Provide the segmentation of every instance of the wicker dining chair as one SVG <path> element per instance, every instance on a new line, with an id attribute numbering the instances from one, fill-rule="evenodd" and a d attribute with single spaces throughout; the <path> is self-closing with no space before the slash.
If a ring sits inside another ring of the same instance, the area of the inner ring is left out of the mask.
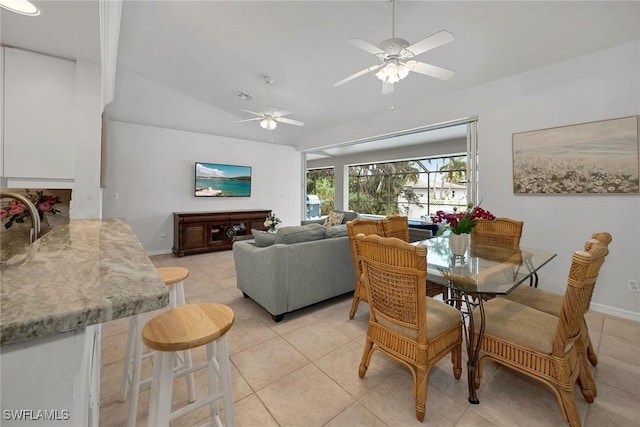
<path id="1" fill-rule="evenodd" d="M 364 273 L 364 281 L 369 296 L 370 316 L 365 345 L 359 372 L 361 379 L 366 374 L 373 351 L 379 350 L 408 367 L 412 374 L 417 419 L 423 421 L 426 409 L 426 398 L 429 369 L 451 352 L 454 378 L 459 379 L 462 371 L 461 366 L 462 322 L 460 312 L 454 308 L 442 302 L 426 296 L 426 247 L 422 245 L 412 245 L 396 238 L 384 238 L 379 236 L 359 234 L 356 239 Z"/>
<path id="2" fill-rule="evenodd" d="M 409 236 L 408 217 L 400 215 L 393 215 L 384 217 L 382 220 L 384 237 L 394 237 L 404 241 L 405 242 L 409 242 Z"/>
<path id="3" fill-rule="evenodd" d="M 383 227 L 383 232 L 382 236 L 387 237 L 394 237 L 410 243 L 410 236 L 407 216 L 398 215 L 386 216 L 382 221 Z M 443 300 L 448 299 L 448 289 L 447 287 L 431 281 L 427 281 L 426 288 L 426 295 L 430 297 L 434 297 L 441 294 L 443 295 Z"/>
<path id="4" fill-rule="evenodd" d="M 559 316 L 562 306 L 563 295 L 544 290 L 538 288 L 524 287 L 518 287 L 504 297 L 519 303 L 556 316 Z M 583 318 L 582 327 L 583 341 L 585 346 L 583 355 L 591 365 L 596 366 L 598 361 L 597 356 L 591 341 L 586 321 Z M 590 247 L 598 242 L 608 247 L 612 240 L 611 234 L 606 232 L 592 233 L 592 238 L 585 243 L 585 250 L 588 251 Z M 587 305 L 587 312 L 593 292 L 593 285 L 589 290 L 589 302 Z"/>
<path id="5" fill-rule="evenodd" d="M 502 217 L 492 220 L 478 219 L 471 236 L 471 245 L 478 247 L 500 247 L 509 250 L 518 250 L 522 233 L 524 222 L 508 218 Z M 537 274 L 531 275 L 530 285 L 537 284 Z M 495 254 L 500 257 L 499 250 Z M 494 260 L 502 261 L 501 259 L 493 258 Z M 485 297 L 485 299 L 490 299 L 493 297 Z"/>
<path id="6" fill-rule="evenodd" d="M 569 271 L 566 291 L 558 317 L 505 298 L 497 298 L 484 303 L 485 321 L 485 329 L 480 348 L 481 354 L 474 384 L 478 388 L 480 384 L 483 362 L 487 358 L 518 371 L 545 384 L 554 392 L 563 417 L 572 427 L 580 426 L 580 419 L 575 401 L 574 386 L 577 382 L 586 401 L 593 402 L 592 382 L 578 348 L 582 343 L 582 326 L 592 291 L 602 265 L 608 252 L 608 247 L 597 241 L 590 243 L 586 251 L 576 251 L 572 257 L 572 263 Z M 477 323 L 474 333 L 476 340 L 479 334 Z M 474 316 L 478 314 L 476 309 Z"/>
<path id="7" fill-rule="evenodd" d="M 515 249 L 519 247 L 524 222 L 508 218 L 497 218 L 493 220 L 478 219 L 474 230 L 471 234 L 471 242 L 476 244 L 498 246 L 503 246 Z"/>
<path id="8" fill-rule="evenodd" d="M 362 279 L 363 273 L 356 243 L 356 236 L 361 233 L 367 235 L 372 234 L 383 235 L 383 230 L 382 219 L 357 218 L 346 223 L 350 245 L 352 258 L 354 266 L 355 278 L 355 288 L 349 318 L 353 319 L 357 311 L 360 301 L 368 301 L 367 292 Z"/>

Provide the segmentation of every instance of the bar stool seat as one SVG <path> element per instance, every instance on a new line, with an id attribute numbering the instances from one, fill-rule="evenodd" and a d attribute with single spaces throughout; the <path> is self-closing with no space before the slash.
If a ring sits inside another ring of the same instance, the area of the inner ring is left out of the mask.
<path id="1" fill-rule="evenodd" d="M 184 289 L 184 280 L 189 277 L 190 272 L 187 268 L 181 267 L 158 267 L 157 270 L 161 276 L 166 286 L 170 286 L 169 290 L 170 292 L 170 306 L 174 308 L 185 304 Z"/>
<path id="2" fill-rule="evenodd" d="M 147 322 L 142 331 L 143 342 L 151 349 L 155 350 L 148 420 L 148 426 L 158 427 L 169 426 L 170 421 L 208 404 L 211 410 L 211 425 L 222 425 L 218 401 L 222 398 L 224 411 L 224 425 L 232 427 L 234 422 L 229 361 L 226 336 L 234 321 L 234 313 L 227 305 L 213 303 L 184 305 L 159 314 Z M 175 411 L 171 411 L 173 380 L 173 369 L 177 352 L 195 348 L 206 345 L 207 361 L 190 369 L 191 372 L 208 367 L 208 377 L 209 395 Z"/>
<path id="3" fill-rule="evenodd" d="M 144 313 L 130 317 L 129 327 L 121 385 L 121 401 L 126 399 L 128 390 L 131 390 L 128 409 L 127 426 L 134 427 L 136 423 L 138 400 L 138 394 L 142 386 L 151 383 L 151 377 L 140 380 L 142 360 L 153 356 L 153 352 L 143 353 L 141 334 L 147 315 Z M 157 270 L 164 282 L 169 288 L 169 306 L 173 308 L 185 305 L 184 280 L 189 277 L 190 271 L 185 267 L 158 267 Z M 192 368 L 192 357 L 190 351 L 185 351 L 178 360 L 178 365 L 174 370 L 174 375 L 185 375 L 185 370 Z M 187 385 L 189 402 L 195 401 L 195 387 L 193 374 L 189 373 L 187 377 Z"/>

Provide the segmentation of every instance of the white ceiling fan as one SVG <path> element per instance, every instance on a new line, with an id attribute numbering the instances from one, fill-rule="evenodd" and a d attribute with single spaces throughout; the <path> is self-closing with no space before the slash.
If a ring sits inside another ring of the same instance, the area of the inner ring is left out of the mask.
<path id="1" fill-rule="evenodd" d="M 237 121 L 239 122 L 258 121 L 261 127 L 267 130 L 272 130 L 276 128 L 278 123 L 283 123 L 298 126 L 304 126 L 304 122 L 285 117 L 292 114 L 291 111 L 285 110 L 279 110 L 276 108 L 270 106 L 268 107 L 257 112 L 244 109 L 240 110 L 258 116 L 258 117 Z M 273 79 L 268 76 L 264 76 L 265 83 L 270 87 L 273 83 Z M 270 105 L 270 95 L 268 91 L 268 104 Z"/>
<path id="2" fill-rule="evenodd" d="M 440 31 L 412 45 L 406 40 L 395 37 L 395 3 L 399 0 L 389 0 L 392 6 L 392 38 L 383 41 L 378 47 L 360 38 L 347 40 L 352 44 L 357 47 L 377 56 L 383 63 L 371 66 L 335 83 L 334 87 L 342 85 L 358 77 L 379 69 L 375 75 L 383 82 L 382 89 L 382 94 L 391 93 L 394 89 L 394 84 L 407 76 L 411 71 L 444 80 L 448 80 L 455 75 L 454 71 L 411 59 L 425 52 L 455 40 L 454 35 L 447 31 Z"/>

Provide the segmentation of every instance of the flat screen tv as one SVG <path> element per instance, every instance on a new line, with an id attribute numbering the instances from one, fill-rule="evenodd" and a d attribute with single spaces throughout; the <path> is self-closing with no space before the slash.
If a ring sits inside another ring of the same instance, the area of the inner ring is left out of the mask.
<path id="1" fill-rule="evenodd" d="M 242 166 L 212 163 L 195 162 L 195 197 L 250 197 L 251 193 L 251 166 Z"/>

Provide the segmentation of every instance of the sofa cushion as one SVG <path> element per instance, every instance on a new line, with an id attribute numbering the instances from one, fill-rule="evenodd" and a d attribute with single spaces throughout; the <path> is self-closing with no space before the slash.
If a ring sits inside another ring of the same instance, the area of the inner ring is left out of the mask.
<path id="1" fill-rule="evenodd" d="M 304 242 L 324 239 L 325 235 L 325 229 L 322 225 L 316 224 L 309 224 L 301 226 L 292 226 L 282 227 L 276 232 L 275 244 L 291 244 Z"/>
<path id="2" fill-rule="evenodd" d="M 272 245 L 275 243 L 276 235 L 275 233 L 271 233 L 264 231 L 252 229 L 252 234 L 255 240 L 257 247 L 267 247 Z"/>
<path id="3" fill-rule="evenodd" d="M 338 225 L 331 226 L 325 228 L 325 238 L 333 238 L 338 237 L 347 236 L 347 231 L 346 224 L 340 224 Z"/>
<path id="4" fill-rule="evenodd" d="M 328 227 L 341 224 L 344 217 L 344 213 L 339 213 L 334 211 L 330 211 L 323 224 L 326 227 Z"/>

